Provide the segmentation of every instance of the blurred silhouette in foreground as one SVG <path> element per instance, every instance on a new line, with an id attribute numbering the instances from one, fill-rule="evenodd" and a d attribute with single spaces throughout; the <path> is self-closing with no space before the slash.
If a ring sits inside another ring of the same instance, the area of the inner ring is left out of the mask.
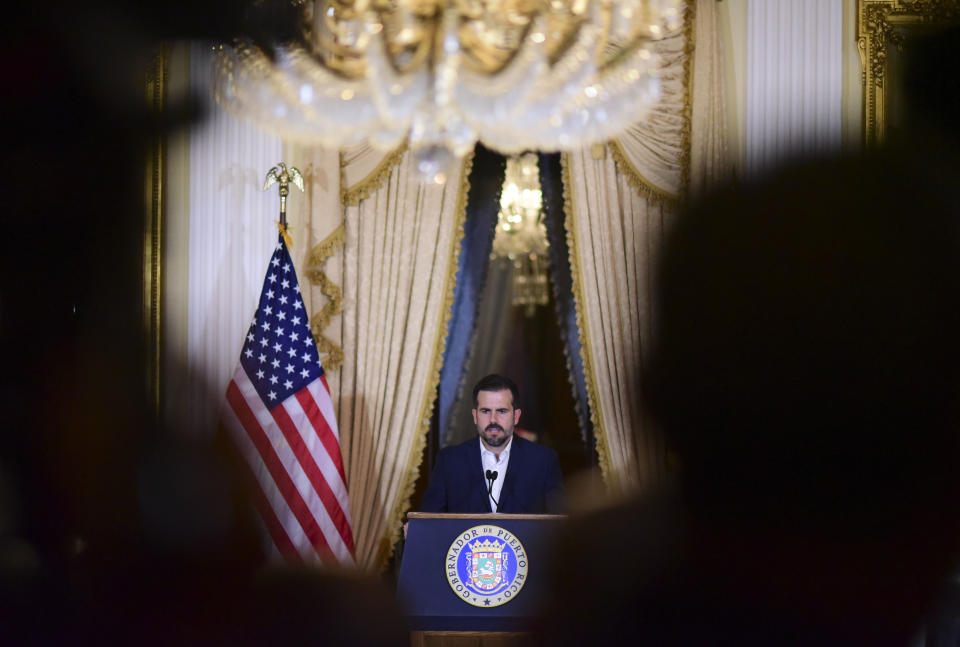
<path id="1" fill-rule="evenodd" d="M 158 423 L 145 387 L 148 361 L 142 306 L 146 201 L 144 161 L 155 139 L 196 123 L 202 115 L 200 98 L 171 97 L 163 114 L 152 113 L 144 98 L 145 75 L 162 41 L 186 38 L 228 40 L 250 23 L 263 38 L 279 39 L 285 32 L 263 16 L 275 10 L 279 21 L 297 6 L 277 1 L 216 0 L 209 3 L 103 1 L 90 3 L 53 2 L 40 12 L 24 6 L 10 7 L 0 25 L 0 79 L 10 99 L 0 105 L 2 189 L 8 234 L 0 238 L 0 402 L 4 417 L 0 447 L 0 645 L 126 645 L 405 644 L 408 640 L 389 591 L 375 578 L 358 574 L 264 569 L 256 532 L 229 458 L 209 438 L 213 430 L 188 429 L 174 421 Z M 210 385 L 218 402 L 226 384 Z M 171 385 L 181 376 L 169 369 Z"/>
<path id="2" fill-rule="evenodd" d="M 784 170 L 760 184 L 725 188 L 680 215 L 665 246 L 658 282 L 657 345 L 645 376 L 644 398 L 680 464 L 675 483 L 662 492 L 576 522 L 558 552 L 566 556 L 546 630 L 550 644 L 612 643 L 627 635 L 637 645 L 907 645 L 952 569 L 958 546 L 958 443 L 960 439 L 960 209 L 951 178 L 958 167 L 927 152 L 923 158 L 889 150 L 869 158 L 812 163 Z"/>

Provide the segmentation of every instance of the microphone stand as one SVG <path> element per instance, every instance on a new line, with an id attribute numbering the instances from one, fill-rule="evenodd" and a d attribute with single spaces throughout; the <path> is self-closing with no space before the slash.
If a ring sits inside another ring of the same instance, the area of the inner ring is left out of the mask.
<path id="1" fill-rule="evenodd" d="M 485 476 L 488 481 L 488 496 L 494 503 L 497 508 L 499 508 L 499 502 L 493 497 L 492 492 L 492 487 L 494 482 L 498 476 L 498 472 L 495 470 L 486 470 Z"/>

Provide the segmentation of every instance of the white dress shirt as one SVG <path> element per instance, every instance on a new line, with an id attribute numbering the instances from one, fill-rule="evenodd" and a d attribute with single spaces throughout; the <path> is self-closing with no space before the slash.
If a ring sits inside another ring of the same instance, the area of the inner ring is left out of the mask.
<path id="1" fill-rule="evenodd" d="M 488 496 L 491 509 L 491 512 L 497 512 L 497 504 L 494 500 L 499 501 L 501 492 L 508 466 L 513 437 L 511 436 L 509 440 L 500 452 L 499 457 L 484 446 L 482 440 L 477 439 L 481 444 L 481 456 L 483 469 L 484 485 L 486 490 L 489 486 L 489 482 L 485 477 L 487 470 L 495 471 L 499 472 L 497 478 L 493 483 L 492 490 Z"/>

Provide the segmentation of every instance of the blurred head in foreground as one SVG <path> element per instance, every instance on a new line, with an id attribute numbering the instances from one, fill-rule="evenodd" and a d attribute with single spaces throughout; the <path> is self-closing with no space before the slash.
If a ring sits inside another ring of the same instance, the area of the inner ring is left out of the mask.
<path id="1" fill-rule="evenodd" d="M 571 643 L 604 627 L 664 644 L 904 644 L 949 571 L 957 546 L 960 343 L 960 210 L 945 167 L 923 166 L 891 154 L 869 158 L 808 164 L 785 170 L 761 183 L 725 188 L 679 215 L 663 252 L 659 276 L 655 348 L 646 372 L 644 398 L 680 465 L 676 498 L 645 498 L 575 525 L 566 546 L 598 545 L 615 558 L 607 568 L 591 562 L 562 576 L 553 616 L 560 642 Z M 569 600 L 584 600 L 561 585 L 569 580 L 603 603 L 580 633 Z"/>
<path id="2" fill-rule="evenodd" d="M 763 184 L 722 191 L 680 218 L 666 247 L 659 279 L 658 342 L 647 378 L 647 401 L 682 463 L 685 499 L 694 508 L 727 516 L 763 518 L 799 528 L 900 526 L 955 486 L 950 467 L 956 463 L 960 377 L 960 200 L 931 171 L 888 156 L 791 168 Z"/>

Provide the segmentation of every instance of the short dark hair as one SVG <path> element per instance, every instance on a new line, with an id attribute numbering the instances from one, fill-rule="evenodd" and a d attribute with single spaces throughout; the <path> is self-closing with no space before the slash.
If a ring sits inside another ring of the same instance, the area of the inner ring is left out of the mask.
<path id="1" fill-rule="evenodd" d="M 496 374 L 491 374 L 484 377 L 478 381 L 473 390 L 473 407 L 476 408 L 478 404 L 478 393 L 481 391 L 496 392 L 506 390 L 510 390 L 512 397 L 512 405 L 514 409 L 518 409 L 519 397 L 519 393 L 518 388 L 512 380 L 504 376 Z"/>

